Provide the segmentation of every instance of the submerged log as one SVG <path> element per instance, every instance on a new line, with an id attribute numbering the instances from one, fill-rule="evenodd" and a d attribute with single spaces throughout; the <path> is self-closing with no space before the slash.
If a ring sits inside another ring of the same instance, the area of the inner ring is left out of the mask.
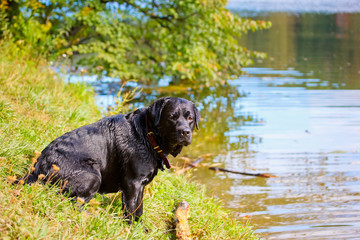
<path id="1" fill-rule="evenodd" d="M 268 178 L 277 178 L 277 176 L 276 175 L 272 175 L 265 173 L 252 173 L 240 172 L 226 169 L 222 168 L 214 167 L 209 167 L 210 170 L 226 172 L 237 174 L 239 174 L 249 176 L 263 177 Z"/>
<path id="2" fill-rule="evenodd" d="M 176 235 L 177 239 L 184 240 L 191 240 L 191 235 L 189 226 L 188 221 L 189 212 L 190 208 L 188 203 L 185 201 L 181 201 L 175 213 L 176 233 Z"/>

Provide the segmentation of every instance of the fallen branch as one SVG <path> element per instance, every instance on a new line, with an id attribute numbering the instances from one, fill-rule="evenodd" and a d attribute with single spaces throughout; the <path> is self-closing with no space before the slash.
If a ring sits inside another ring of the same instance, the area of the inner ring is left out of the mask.
<path id="1" fill-rule="evenodd" d="M 184 240 L 191 240 L 191 235 L 189 226 L 188 221 L 189 212 L 190 208 L 188 203 L 185 201 L 181 201 L 175 213 L 176 233 L 176 235 L 177 239 Z"/>
<path id="2" fill-rule="evenodd" d="M 179 169 L 181 170 L 176 171 L 176 175 L 177 174 L 179 175 L 184 173 L 192 168 L 198 167 L 199 163 L 205 159 L 202 158 L 198 158 L 197 160 L 193 162 L 188 164 L 185 168 Z"/>
<path id="3" fill-rule="evenodd" d="M 191 163 L 190 162 L 186 168 L 187 169 L 189 169 L 194 168 L 198 166 L 200 162 L 204 160 L 203 158 L 198 158 L 197 160 Z"/>
<path id="4" fill-rule="evenodd" d="M 209 167 L 210 170 L 226 172 L 237 174 L 239 174 L 249 176 L 263 177 L 268 178 L 277 178 L 277 176 L 268 174 L 266 173 L 250 173 L 234 171 L 222 168 L 214 167 Z"/>

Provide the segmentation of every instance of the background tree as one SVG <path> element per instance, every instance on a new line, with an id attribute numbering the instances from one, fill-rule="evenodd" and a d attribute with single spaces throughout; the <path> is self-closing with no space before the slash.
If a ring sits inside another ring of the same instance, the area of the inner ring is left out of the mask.
<path id="1" fill-rule="evenodd" d="M 117 1 L 105 0 L 1 0 L 0 6 L 2 37 L 8 35 L 19 44 L 31 44 L 39 53 L 54 57 L 65 54 L 72 57 L 76 63 L 88 67 L 88 70 L 114 77 L 118 77 L 124 81 L 131 80 L 136 80 L 142 83 L 148 83 L 155 82 L 164 77 L 170 77 L 174 83 L 184 82 L 195 83 L 208 86 L 216 84 L 223 84 L 226 80 L 240 75 L 242 67 L 248 65 L 253 57 L 263 57 L 263 54 L 250 51 L 239 45 L 240 36 L 250 30 L 254 31 L 270 27 L 270 22 L 242 19 L 226 9 L 227 0 L 200 0 L 196 1 L 174 0 L 146 0 L 142 1 L 132 0 Z"/>

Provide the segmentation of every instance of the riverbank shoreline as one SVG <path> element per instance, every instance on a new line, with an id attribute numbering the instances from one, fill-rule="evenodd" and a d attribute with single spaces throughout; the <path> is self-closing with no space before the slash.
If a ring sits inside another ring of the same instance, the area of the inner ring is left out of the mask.
<path id="1" fill-rule="evenodd" d="M 141 224 L 129 226 L 122 220 L 121 201 L 121 194 L 96 195 L 93 201 L 85 206 L 85 211 L 80 211 L 63 195 L 59 193 L 59 188 L 40 184 L 35 184 L 30 186 L 12 185 L 8 182 L 15 177 L 23 175 L 35 160 L 35 155 L 54 139 L 66 132 L 83 125 L 91 123 L 101 118 L 100 112 L 95 104 L 94 91 L 84 83 L 67 84 L 48 68 L 48 63 L 40 58 L 34 59 L 28 51 L 15 48 L 16 47 L 1 42 L 0 47 L 0 116 L 0 141 L 2 145 L 0 152 L 0 175 L 8 179 L 1 178 L 0 199 L 0 239 L 41 239 L 45 238 L 70 239 L 86 239 L 90 238 L 105 239 L 175 239 L 174 215 L 177 205 L 182 201 L 187 201 L 190 206 L 189 223 L 193 239 L 256 239 L 251 226 L 242 224 L 233 219 L 230 212 L 224 209 L 219 201 L 207 196 L 204 186 L 190 181 L 188 176 L 179 176 L 167 171 L 160 173 L 146 189 L 144 200 L 144 213 Z M 148 233 L 144 232 L 144 227 L 148 229 Z"/>

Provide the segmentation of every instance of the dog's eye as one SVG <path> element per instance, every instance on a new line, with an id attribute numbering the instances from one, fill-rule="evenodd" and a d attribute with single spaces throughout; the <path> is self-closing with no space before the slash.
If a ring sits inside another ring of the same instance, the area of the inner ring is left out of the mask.
<path id="1" fill-rule="evenodd" d="M 190 115 L 188 118 L 189 121 L 193 121 L 193 119 Z"/>
<path id="2" fill-rule="evenodd" d="M 175 115 L 171 115 L 170 114 L 169 119 L 174 120 L 176 119 L 176 115 L 174 114 Z"/>

